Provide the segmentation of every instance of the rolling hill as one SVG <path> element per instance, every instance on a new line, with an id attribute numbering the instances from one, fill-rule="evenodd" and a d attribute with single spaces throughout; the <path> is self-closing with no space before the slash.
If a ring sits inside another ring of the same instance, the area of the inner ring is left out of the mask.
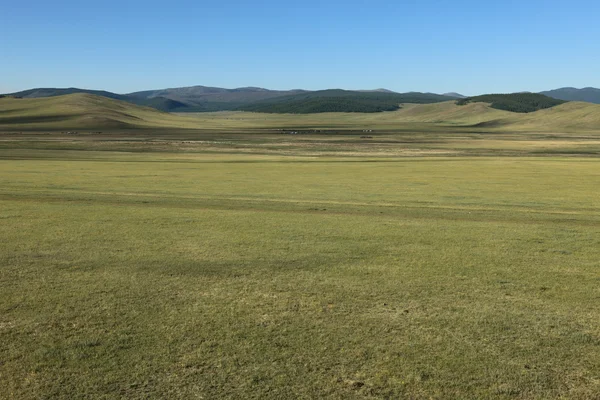
<path id="1" fill-rule="evenodd" d="M 70 94 L 83 93 L 115 99 L 124 100 L 126 96 L 111 92 L 100 90 L 94 90 L 75 88 L 36 88 L 8 94 L 8 96 L 22 98 L 40 98 L 61 96 Z"/>
<path id="2" fill-rule="evenodd" d="M 389 119 L 400 123 L 424 123 L 442 126 L 481 129 L 488 131 L 521 132 L 569 132 L 600 131 L 600 105 L 583 102 L 567 102 L 556 106 L 527 113 L 518 113 L 492 108 L 489 103 L 473 102 L 461 106 L 452 101 L 438 104 L 418 105 L 407 105 L 400 110 L 390 115 Z"/>
<path id="3" fill-rule="evenodd" d="M 135 105 L 123 101 L 86 93 L 76 93 L 61 96 L 34 98 L 20 98 L 6 97 L 0 99 L 0 129 L 22 130 L 33 130 L 37 129 L 54 130 L 88 129 L 93 130 L 174 127 L 187 128 L 194 127 L 194 121 L 177 115 L 162 112 L 152 108 Z"/>
<path id="4" fill-rule="evenodd" d="M 471 103 L 478 102 L 489 103 L 491 107 L 495 109 L 519 113 L 528 113 L 556 106 L 565 103 L 565 101 L 551 98 L 540 94 L 530 93 L 513 93 L 511 94 L 491 94 L 464 98 L 457 101 L 457 105 L 465 105 Z"/>
<path id="5" fill-rule="evenodd" d="M 571 87 L 562 88 L 548 91 L 541 92 L 541 94 L 557 99 L 569 101 L 580 101 L 593 103 L 600 104 L 600 89 L 590 87 L 579 89 Z"/>
<path id="6" fill-rule="evenodd" d="M 527 113 L 518 113 L 492 108 L 489 103 L 471 102 L 465 105 L 458 105 L 455 100 L 438 103 L 424 104 L 405 104 L 397 111 L 377 113 L 328 113 L 306 114 L 271 114 L 240 112 L 230 112 L 223 114 L 199 114 L 195 116 L 207 124 L 217 118 L 243 126 L 257 128 L 267 128 L 298 127 L 298 129 L 324 129 L 328 130 L 345 129 L 369 129 L 377 132 L 399 130 L 417 132 L 435 131 L 440 132 L 500 132 L 515 133 L 519 132 L 560 133 L 571 132 L 575 133 L 590 132 L 600 132 L 600 105 L 582 102 L 568 102 L 549 108 Z"/>
<path id="7" fill-rule="evenodd" d="M 97 131 L 140 129 L 208 129 L 221 132 L 246 130 L 279 131 L 283 128 L 300 127 L 308 129 L 347 130 L 366 129 L 390 131 L 398 130 L 425 131 L 434 130 L 438 131 L 533 132 L 600 132 L 600 105 L 582 102 L 570 102 L 528 113 L 518 113 L 494 108 L 488 103 L 471 101 L 464 105 L 458 105 L 456 100 L 426 104 L 403 104 L 400 110 L 376 113 L 339 112 L 300 114 L 257 113 L 236 111 L 188 114 L 171 114 L 113 99 L 89 94 L 72 94 L 58 97 L 19 99 L 8 97 L 0 98 L 0 130 L 5 131 L 70 131 L 74 130 Z"/>
<path id="8" fill-rule="evenodd" d="M 53 97 L 79 93 L 90 94 L 128 102 L 134 104 L 155 108 L 162 111 L 173 112 L 205 112 L 227 110 L 232 110 L 249 103 L 278 97 L 291 95 L 306 92 L 302 90 L 280 91 L 251 87 L 233 89 L 199 86 L 186 87 L 144 91 L 125 94 L 119 94 L 106 91 L 75 88 L 38 88 L 7 94 L 12 97 L 29 98 L 36 98 Z"/>
<path id="9" fill-rule="evenodd" d="M 151 107 L 161 111 L 170 112 L 177 111 L 188 108 L 189 106 L 179 101 L 160 96 L 155 96 L 151 98 L 139 98 L 106 91 L 75 88 L 37 88 L 9 94 L 12 97 L 28 99 L 33 98 L 42 98 L 62 96 L 72 94 L 89 94 L 128 102 L 134 104 Z"/>
<path id="10" fill-rule="evenodd" d="M 258 102 L 237 108 L 242 111 L 269 113 L 281 113 L 300 114 L 334 112 L 351 112 L 368 113 L 399 110 L 401 103 L 416 103 L 421 104 L 448 101 L 450 97 L 441 95 L 415 92 L 405 93 L 380 92 L 349 91 L 338 89 L 332 89 L 305 93 L 277 98 L 272 100 Z"/>
<path id="11" fill-rule="evenodd" d="M 355 112 L 377 112 L 398 110 L 400 103 L 415 103 L 419 104 L 443 102 L 449 99 L 459 99 L 461 105 L 473 102 L 489 102 L 493 108 L 510 111 L 527 113 L 561 104 L 548 98 L 563 101 L 581 101 L 600 104 L 600 89 L 590 87 L 581 89 L 567 87 L 538 93 L 498 94 L 467 97 L 454 92 L 441 95 L 432 93 L 399 93 L 384 89 L 362 90 L 345 90 L 337 89 L 309 91 L 299 89 L 283 91 L 252 87 L 229 89 L 196 85 L 194 86 L 141 91 L 125 94 L 120 94 L 107 91 L 75 88 L 38 88 L 2 95 L 27 99 L 53 97 L 81 93 L 95 95 L 148 107 L 167 112 L 207 112 L 235 110 L 270 113 L 292 113 Z M 521 96 L 515 104 L 515 95 Z"/>
<path id="12" fill-rule="evenodd" d="M 136 92 L 127 94 L 127 98 L 142 99 L 152 99 L 158 97 L 162 97 L 174 100 L 188 105 L 190 111 L 207 111 L 230 110 L 245 104 L 263 100 L 296 94 L 306 92 L 302 90 L 280 91 L 254 87 L 248 87 L 232 89 L 227 89 L 214 87 L 198 86 L 174 88 Z"/>
<path id="13" fill-rule="evenodd" d="M 201 86 L 186 87 L 143 91 L 126 94 L 118 94 L 113 92 L 73 88 L 39 88 L 9 94 L 9 96 L 24 98 L 39 98 L 60 96 L 69 94 L 82 93 L 96 95 L 149 107 L 168 112 L 207 112 L 233 110 L 243 110 L 261 112 L 280 112 L 303 113 L 336 111 L 341 112 L 370 112 L 396 110 L 401 102 L 427 103 L 443 101 L 456 97 L 425 93 L 397 93 L 384 89 L 357 91 L 335 90 L 310 91 L 300 90 L 281 91 L 252 87 L 229 89 Z"/>

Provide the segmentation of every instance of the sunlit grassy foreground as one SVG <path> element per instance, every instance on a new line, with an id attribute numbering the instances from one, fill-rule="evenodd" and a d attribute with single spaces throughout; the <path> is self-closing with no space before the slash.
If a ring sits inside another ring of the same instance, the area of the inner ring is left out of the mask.
<path id="1" fill-rule="evenodd" d="M 30 151 L 31 158 L 0 161 L 0 398 L 267 398 L 600 399 L 600 160 L 579 158 L 407 158 L 394 160 L 284 157 L 247 155 L 177 155 Z"/>

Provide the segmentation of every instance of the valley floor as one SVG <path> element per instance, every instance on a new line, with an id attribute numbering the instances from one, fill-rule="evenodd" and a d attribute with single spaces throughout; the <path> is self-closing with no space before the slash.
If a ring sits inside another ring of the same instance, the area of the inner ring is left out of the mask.
<path id="1" fill-rule="evenodd" d="M 594 399 L 600 397 L 600 158 L 600 138 L 588 135 L 488 135 L 479 134 L 425 135 L 305 135 L 186 133 L 142 137 L 137 133 L 67 136 L 3 134 L 0 140 L 0 398 L 278 398 L 547 399 Z"/>

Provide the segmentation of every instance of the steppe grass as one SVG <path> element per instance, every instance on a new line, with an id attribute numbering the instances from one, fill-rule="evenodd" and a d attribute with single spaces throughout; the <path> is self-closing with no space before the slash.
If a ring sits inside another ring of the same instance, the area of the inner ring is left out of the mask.
<path id="1" fill-rule="evenodd" d="M 350 159 L 231 154 L 126 153 L 31 150 L 15 159 L 13 150 L 0 150 L 0 398 L 257 398 L 568 399 L 597 399 L 600 389 L 600 160 L 589 158 L 454 158 Z"/>

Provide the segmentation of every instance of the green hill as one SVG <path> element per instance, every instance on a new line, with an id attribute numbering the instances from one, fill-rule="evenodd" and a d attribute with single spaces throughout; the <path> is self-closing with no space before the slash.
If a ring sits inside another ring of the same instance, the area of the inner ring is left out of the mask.
<path id="1" fill-rule="evenodd" d="M 310 113 L 333 112 L 376 112 L 397 110 L 400 103 L 430 103 L 444 101 L 454 97 L 434 94 L 418 93 L 407 93 L 401 94 L 382 89 L 367 91 L 325 90 L 312 92 L 301 90 L 280 91 L 251 87 L 233 89 L 199 86 L 144 91 L 125 94 L 120 94 L 104 91 L 73 88 L 40 88 L 11 93 L 9 96 L 23 98 L 39 98 L 54 97 L 79 93 L 90 94 L 150 107 L 167 112 L 206 112 L 236 110 L 275 113 Z"/>
<path id="2" fill-rule="evenodd" d="M 385 131 L 395 131 L 428 132 L 432 131 L 453 132 L 507 132 L 511 133 L 522 132 L 600 132 L 600 105 L 580 102 L 570 102 L 529 113 L 519 113 L 491 108 L 490 103 L 474 102 L 462 106 L 457 105 L 455 99 L 447 102 L 424 104 L 403 104 L 399 110 L 385 113 L 333 113 L 292 114 L 236 112 L 195 114 L 194 116 L 202 126 L 212 125 L 232 129 L 260 129 L 279 130 L 283 128 L 302 131 L 314 130 L 339 131 L 354 129 L 359 130 L 368 129 L 373 131 L 375 135 Z"/>
<path id="3" fill-rule="evenodd" d="M 143 97 L 139 97 L 128 95 L 123 95 L 106 91 L 75 88 L 37 88 L 19 92 L 11 93 L 9 96 L 17 98 L 29 99 L 55 97 L 73 94 L 88 94 L 123 101 L 130 103 L 154 108 L 161 111 L 170 112 L 182 111 L 183 110 L 187 111 L 190 105 L 183 102 L 162 96 Z"/>
<path id="4" fill-rule="evenodd" d="M 302 90 L 279 91 L 255 87 L 246 87 L 231 89 L 201 86 L 191 86 L 189 87 L 184 87 L 142 91 L 138 92 L 130 93 L 126 95 L 131 101 L 144 100 L 151 100 L 158 97 L 166 98 L 186 104 L 187 108 L 180 108 L 175 111 L 182 112 L 207 112 L 214 111 L 233 110 L 241 106 L 255 102 L 285 96 L 306 92 Z"/>
<path id="5" fill-rule="evenodd" d="M 511 94 L 491 94 L 465 98 L 457 101 L 456 105 L 464 105 L 477 102 L 489 103 L 491 107 L 495 109 L 519 113 L 528 113 L 553 107 L 565 103 L 565 101 L 551 98 L 544 95 L 533 93 L 515 93 Z"/>
<path id="6" fill-rule="evenodd" d="M 562 88 L 543 92 L 540 93 L 553 98 L 568 101 L 579 101 L 600 104 L 600 89 L 596 88 L 590 87 L 579 89 L 571 87 L 566 87 Z"/>
<path id="7" fill-rule="evenodd" d="M 600 131 L 600 105 L 578 102 L 571 102 L 529 113 L 518 113 L 492 108 L 489 103 L 474 102 L 464 105 L 457 105 L 455 100 L 438 103 L 422 104 L 403 104 L 401 109 L 392 112 L 378 113 L 339 112 L 299 114 L 255 113 L 235 111 L 211 113 L 181 114 L 171 114 L 117 100 L 86 94 L 73 94 L 48 98 L 19 99 L 10 97 L 0 98 L 0 131 L 101 131 L 139 129 L 208 129 L 221 132 L 249 130 L 264 131 L 279 131 L 283 128 L 302 127 L 297 129 L 324 129 L 331 130 L 366 129 L 390 131 L 409 129 L 413 131 L 447 130 L 514 132 L 575 132 Z"/>
<path id="8" fill-rule="evenodd" d="M 447 101 L 452 97 L 434 94 L 413 92 L 409 93 L 376 92 L 349 91 L 337 89 L 304 93 L 258 102 L 237 108 L 243 111 L 270 113 L 285 113 L 300 114 L 334 112 L 350 112 L 369 113 L 398 110 L 401 103 L 412 103 L 423 104 Z"/>
<path id="9" fill-rule="evenodd" d="M 126 100 L 126 96 L 111 92 L 100 90 L 94 90 L 75 88 L 36 88 L 8 94 L 12 97 L 23 98 L 38 98 L 53 97 L 80 93 L 89 94 L 120 100 Z"/>
<path id="10" fill-rule="evenodd" d="M 139 106 L 118 100 L 86 93 L 77 93 L 62 96 L 39 98 L 22 98 L 6 97 L 0 99 L 0 130 L 55 130 L 86 129 L 93 130 L 172 127 L 188 128 L 195 127 L 195 120 L 162 112 L 152 108 Z"/>
<path id="11" fill-rule="evenodd" d="M 96 90 L 73 88 L 36 88 L 8 94 L 8 96 L 27 99 L 54 97 L 80 93 L 100 96 L 143 106 L 151 107 L 161 111 L 170 112 L 204 112 L 234 110 L 242 105 L 271 98 L 305 92 L 301 90 L 281 91 L 250 87 L 246 88 L 230 89 L 215 88 L 203 86 L 188 87 L 145 91 L 126 94 L 119 94 L 102 90 Z"/>
<path id="12" fill-rule="evenodd" d="M 79 93 L 90 94 L 128 102 L 134 104 L 151 107 L 165 112 L 206 112 L 230 110 L 234 110 L 243 105 L 258 101 L 305 92 L 301 90 L 281 91 L 250 87 L 233 89 L 199 86 L 186 87 L 144 91 L 125 94 L 119 94 L 106 91 L 75 88 L 37 88 L 8 94 L 8 96 L 22 98 L 40 98 L 53 97 Z"/>
<path id="13" fill-rule="evenodd" d="M 178 101 L 163 97 L 153 97 L 155 98 L 142 99 L 138 99 L 128 98 L 122 101 L 130 102 L 130 103 L 153 108 L 162 111 L 167 112 L 171 112 L 186 111 L 190 107 L 186 104 Z"/>

